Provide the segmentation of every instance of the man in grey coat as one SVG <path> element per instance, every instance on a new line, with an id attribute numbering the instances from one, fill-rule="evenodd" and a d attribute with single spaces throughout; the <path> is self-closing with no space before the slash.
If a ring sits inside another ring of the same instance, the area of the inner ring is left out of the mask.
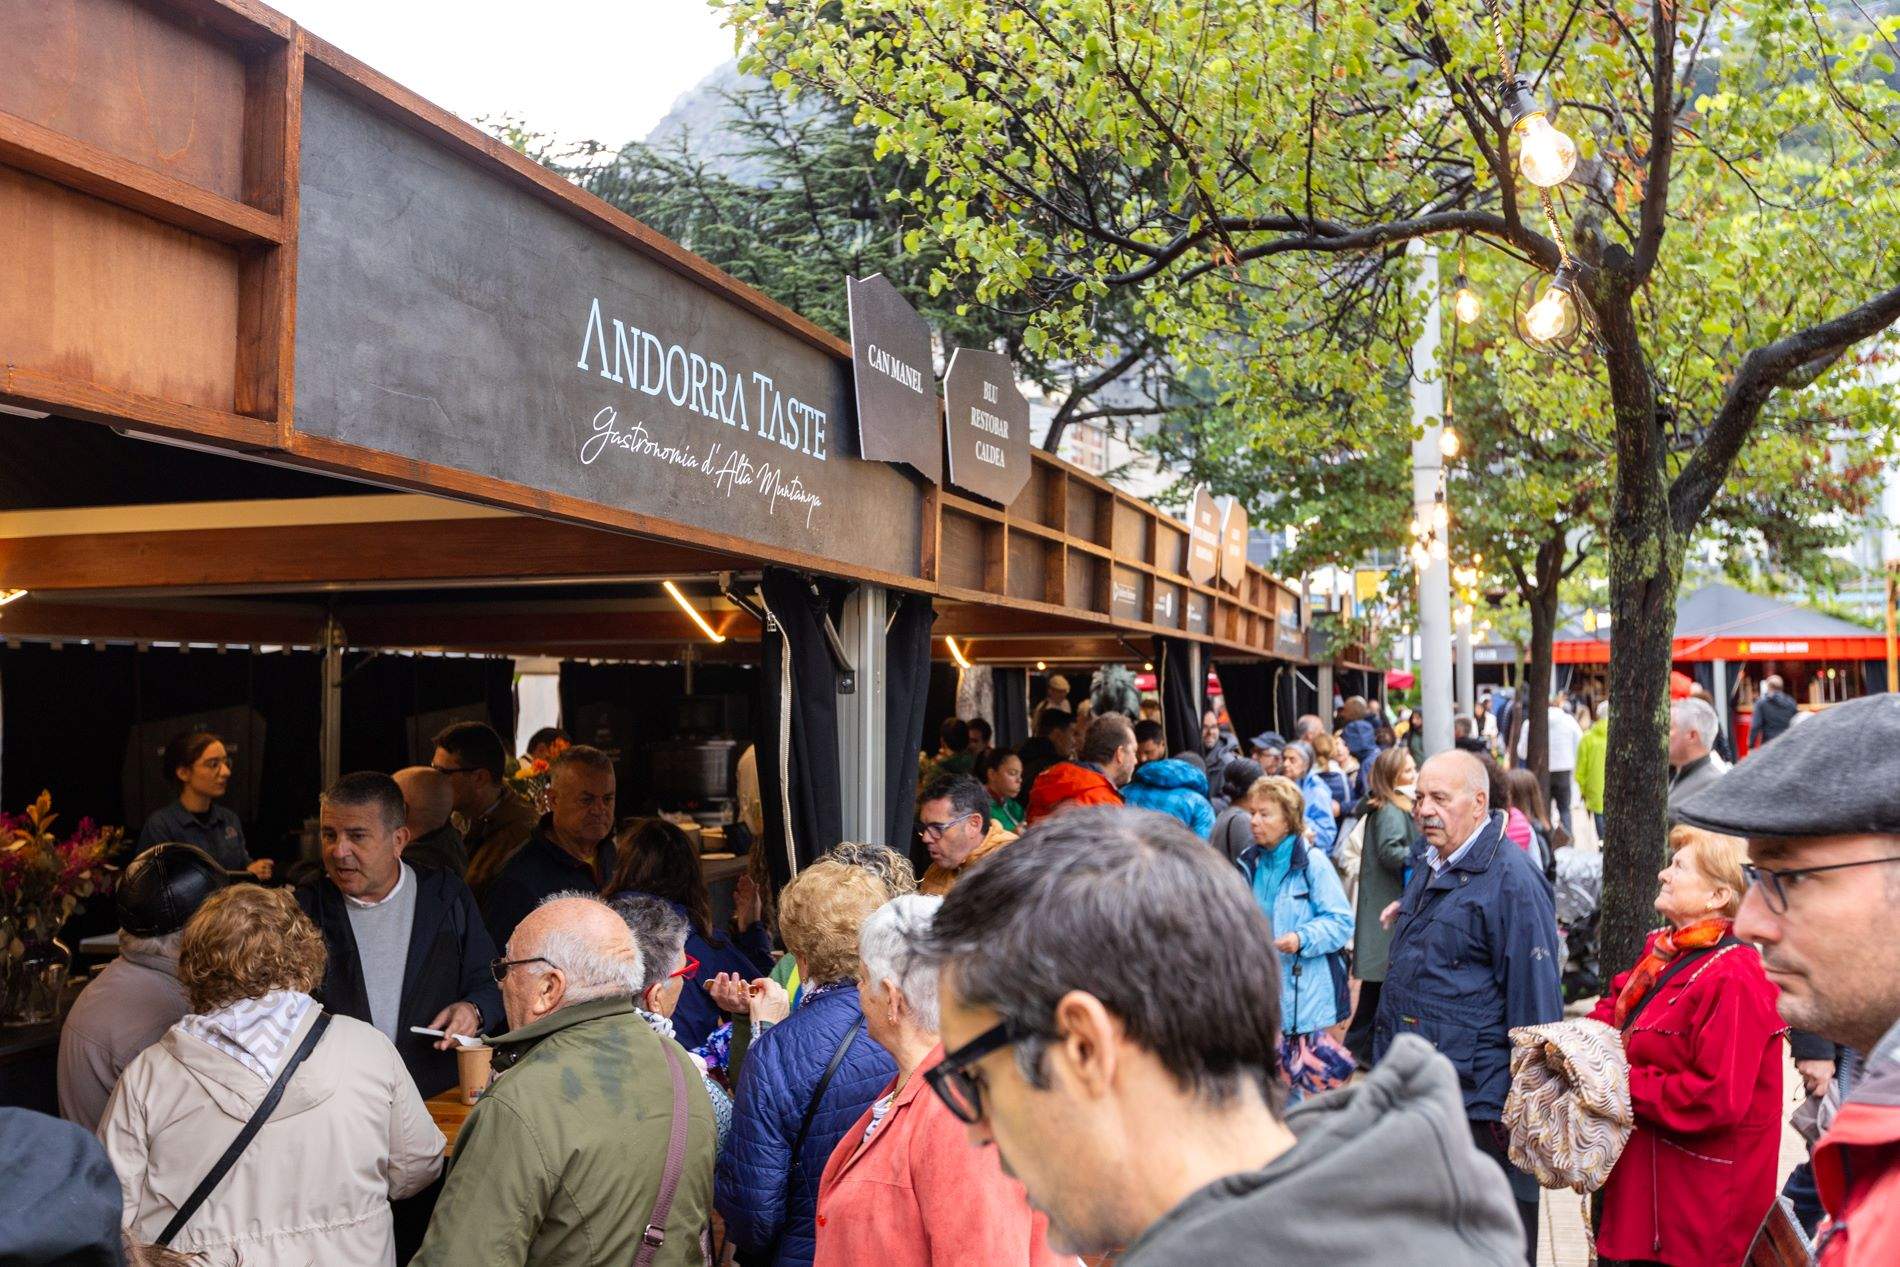
<path id="1" fill-rule="evenodd" d="M 78 996 L 61 1031 L 57 1062 L 57 1091 L 61 1117 L 95 1132 L 123 1069 L 190 1009 L 177 970 L 182 928 L 201 903 L 227 883 L 223 866 L 192 844 L 164 843 L 143 851 L 127 865 L 114 896 L 120 928 L 120 955 L 99 972 Z"/>
<path id="2" fill-rule="evenodd" d="M 1524 1260 L 1523 1235 L 1504 1174 L 1475 1148 L 1452 1066 L 1419 1038 L 1404 1035 L 1365 1081 L 1282 1112 L 1280 978 L 1270 923 L 1234 867 L 1179 823 L 1161 816 L 1094 806 L 1069 812 L 1025 836 L 1033 847 L 1001 851 L 958 883 L 936 915 L 927 952 L 940 966 L 941 1034 L 946 1054 L 927 1080 L 978 1147 L 992 1145 L 1049 1221 L 1048 1240 L 1059 1253 L 1119 1253 L 1119 1267 L 1274 1262 L 1378 1263 L 1383 1267 L 1502 1267 Z"/>
<path id="3" fill-rule="evenodd" d="M 1692 696 L 1674 702 L 1671 707 L 1668 757 L 1672 772 L 1667 799 L 1667 817 L 1672 824 L 1678 821 L 1680 806 L 1687 798 L 1719 781 L 1725 772 L 1715 764 L 1712 754 L 1718 723 L 1714 708 L 1705 701 Z"/>

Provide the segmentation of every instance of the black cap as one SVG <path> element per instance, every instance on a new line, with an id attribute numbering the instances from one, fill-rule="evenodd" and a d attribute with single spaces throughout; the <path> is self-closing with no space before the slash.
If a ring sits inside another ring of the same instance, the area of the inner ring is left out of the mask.
<path id="1" fill-rule="evenodd" d="M 1891 778 L 1881 776 L 1880 767 L 1900 751 L 1900 695 L 1888 693 L 1851 700 L 1810 715 L 1744 759 L 1720 779 L 1681 801 L 1675 819 L 1691 826 L 1739 837 L 1811 837 L 1870 834 L 1900 835 L 1900 798 L 1894 797 Z M 1867 760 L 1850 760 L 1850 754 L 1863 754 Z"/>
<path id="2" fill-rule="evenodd" d="M 137 937 L 161 937 L 181 929 L 206 898 L 226 886 L 225 870 L 203 850 L 188 844 L 166 842 L 143 851 L 128 864 L 117 886 L 115 898 L 120 929 Z"/>

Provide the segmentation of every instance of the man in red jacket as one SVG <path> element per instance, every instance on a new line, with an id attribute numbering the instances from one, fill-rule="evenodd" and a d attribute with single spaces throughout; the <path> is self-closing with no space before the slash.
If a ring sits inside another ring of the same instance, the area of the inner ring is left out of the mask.
<path id="1" fill-rule="evenodd" d="M 1027 808 L 1027 823 L 1034 823 L 1057 812 L 1081 806 L 1124 804 L 1119 788 L 1131 779 L 1137 763 L 1137 744 L 1132 724 L 1119 714 L 1109 713 L 1096 718 L 1084 739 L 1076 761 L 1053 764 L 1036 777 Z"/>
<path id="2" fill-rule="evenodd" d="M 1736 936 L 1760 945 L 1765 969 L 1779 991 L 1779 1012 L 1785 1022 L 1868 1054 L 1865 1073 L 1814 1151 L 1813 1170 L 1829 1219 L 1816 1246 L 1819 1267 L 1887 1267 L 1900 1262 L 1900 935 L 1900 800 L 1892 796 L 1893 774 L 1900 771 L 1900 695 L 1880 694 L 1839 704 L 1789 730 L 1773 747 L 1772 765 L 1751 754 L 1725 778 L 1681 803 L 1682 822 L 1749 839 L 1752 881 L 1733 929 Z M 1845 749 L 1880 754 L 1890 777 L 1845 771 L 1838 755 Z"/>

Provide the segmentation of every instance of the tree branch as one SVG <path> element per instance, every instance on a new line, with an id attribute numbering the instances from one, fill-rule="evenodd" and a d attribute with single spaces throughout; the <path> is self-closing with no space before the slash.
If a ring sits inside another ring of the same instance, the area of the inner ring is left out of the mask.
<path id="1" fill-rule="evenodd" d="M 1694 450 L 1669 489 L 1670 512 L 1678 533 L 1690 532 L 1722 484 L 1736 456 L 1747 439 L 1766 400 L 1779 387 L 1810 382 L 1847 348 L 1900 320 L 1900 286 L 1896 286 L 1837 317 L 1748 352 L 1701 444 Z"/>
<path id="2" fill-rule="evenodd" d="M 1631 287 L 1643 285 L 1655 267 L 1665 230 L 1673 162 L 1675 103 L 1674 49 L 1676 28 L 1674 4 L 1658 2 L 1650 5 L 1652 49 L 1650 132 L 1647 160 L 1648 166 L 1630 282 Z"/>
<path id="3" fill-rule="evenodd" d="M 1088 378 L 1076 383 L 1052 418 L 1041 446 L 1047 453 L 1057 452 L 1063 433 L 1073 420 L 1080 406 L 1096 392 L 1118 379 L 1149 352 L 1146 343 L 1138 343 L 1119 359 Z"/>

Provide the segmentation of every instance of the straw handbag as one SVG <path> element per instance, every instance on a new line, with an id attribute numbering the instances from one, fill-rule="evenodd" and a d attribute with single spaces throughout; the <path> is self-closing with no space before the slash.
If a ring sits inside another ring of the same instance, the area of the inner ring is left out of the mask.
<path id="1" fill-rule="evenodd" d="M 1629 1095 L 1629 1072 L 1620 1032 L 1607 1024 L 1586 1018 L 1512 1029 L 1511 1086 L 1503 1111 L 1503 1122 L 1509 1133 L 1509 1159 L 1548 1188 L 1567 1187 L 1584 1194 L 1602 1188 L 1629 1140 L 1635 1125 Z"/>

